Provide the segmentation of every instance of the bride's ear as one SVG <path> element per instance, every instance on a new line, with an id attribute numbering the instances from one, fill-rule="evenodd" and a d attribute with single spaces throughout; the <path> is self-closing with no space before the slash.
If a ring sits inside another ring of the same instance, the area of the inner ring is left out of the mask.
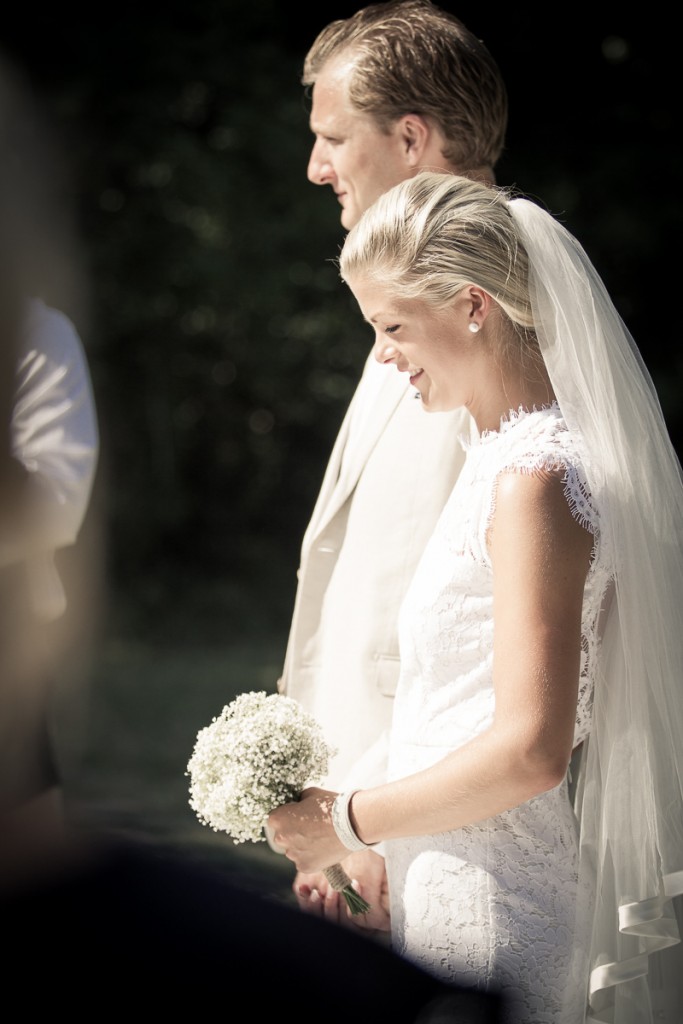
<path id="1" fill-rule="evenodd" d="M 470 285 L 465 288 L 463 295 L 464 305 L 464 312 L 466 313 L 468 329 L 474 334 L 481 330 L 493 306 L 493 301 L 487 292 L 475 285 Z"/>

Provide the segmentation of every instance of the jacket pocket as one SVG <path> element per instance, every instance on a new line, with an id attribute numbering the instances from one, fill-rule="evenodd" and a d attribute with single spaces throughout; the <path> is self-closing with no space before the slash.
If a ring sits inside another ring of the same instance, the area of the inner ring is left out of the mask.
<path id="1" fill-rule="evenodd" d="M 398 656 L 382 655 L 378 655 L 376 665 L 376 683 L 379 690 L 384 696 L 391 697 L 395 696 L 400 670 L 400 660 Z"/>

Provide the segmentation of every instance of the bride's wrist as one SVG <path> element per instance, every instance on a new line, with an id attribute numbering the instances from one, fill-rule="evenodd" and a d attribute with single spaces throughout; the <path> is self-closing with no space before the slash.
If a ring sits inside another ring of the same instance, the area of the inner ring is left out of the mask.
<path id="1" fill-rule="evenodd" d="M 338 838 L 349 851 L 358 851 L 372 848 L 375 844 L 365 842 L 358 833 L 357 819 L 352 815 L 351 802 L 358 790 L 353 790 L 338 794 L 334 801 L 332 809 L 332 823 Z"/>

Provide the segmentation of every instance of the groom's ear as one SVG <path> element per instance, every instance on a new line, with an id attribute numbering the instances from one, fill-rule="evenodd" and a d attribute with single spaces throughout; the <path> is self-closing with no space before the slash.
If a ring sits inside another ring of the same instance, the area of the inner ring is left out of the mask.
<path id="1" fill-rule="evenodd" d="M 397 129 L 400 138 L 401 150 L 407 165 L 412 168 L 417 168 L 421 166 L 429 142 L 431 131 L 429 124 L 421 115 L 412 113 L 404 115 L 398 120 Z"/>

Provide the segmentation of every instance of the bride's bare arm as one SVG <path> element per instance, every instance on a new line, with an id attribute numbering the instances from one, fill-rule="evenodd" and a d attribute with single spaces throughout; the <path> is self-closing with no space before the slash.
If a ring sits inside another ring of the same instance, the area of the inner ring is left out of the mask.
<path id="1" fill-rule="evenodd" d="M 351 821 L 365 843 L 455 829 L 485 819 L 513 807 L 557 785 L 565 775 L 571 755 L 578 692 L 582 598 L 593 545 L 592 535 L 574 519 L 569 509 L 559 475 L 547 473 L 506 473 L 500 477 L 489 540 L 494 580 L 494 662 L 495 714 L 490 728 L 428 769 L 391 783 L 356 792 L 350 806 Z M 305 793 L 301 802 L 278 809 L 270 818 L 287 853 L 301 871 L 315 871 L 339 858 L 339 845 L 330 820 L 331 794 L 315 789 Z"/>

